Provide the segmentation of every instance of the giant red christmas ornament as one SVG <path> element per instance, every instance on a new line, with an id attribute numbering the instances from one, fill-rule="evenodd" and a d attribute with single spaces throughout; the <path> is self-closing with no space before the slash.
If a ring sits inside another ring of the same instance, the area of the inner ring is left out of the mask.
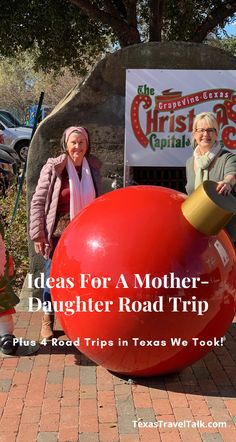
<path id="1" fill-rule="evenodd" d="M 199 359 L 215 346 L 222 345 L 222 338 L 233 318 L 235 309 L 236 279 L 236 261 L 234 248 L 225 231 L 209 236 L 196 230 L 183 215 L 181 207 L 186 197 L 179 192 L 169 189 L 151 186 L 138 186 L 122 189 L 103 195 L 82 211 L 72 222 L 61 237 L 53 258 L 51 274 L 55 282 L 52 293 L 55 310 L 64 310 L 57 313 L 65 333 L 77 346 L 80 351 L 97 363 L 113 371 L 133 375 L 146 376 L 172 372 L 181 369 Z"/>

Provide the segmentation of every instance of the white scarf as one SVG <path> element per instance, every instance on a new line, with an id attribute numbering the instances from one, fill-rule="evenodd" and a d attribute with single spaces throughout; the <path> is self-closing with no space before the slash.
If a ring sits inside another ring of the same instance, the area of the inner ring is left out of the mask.
<path id="1" fill-rule="evenodd" d="M 75 167 L 70 157 L 68 156 L 66 167 L 68 174 L 69 178 L 70 200 L 70 221 L 74 218 L 80 210 L 86 206 L 95 199 L 95 191 L 90 169 L 89 165 L 85 157 L 83 158 L 81 176 L 81 181 L 79 178 Z"/>
<path id="2" fill-rule="evenodd" d="M 203 182 L 209 179 L 209 167 L 210 165 L 222 149 L 220 143 L 214 143 L 213 147 L 207 152 L 203 155 L 200 155 L 200 151 L 199 146 L 196 146 L 196 147 L 193 154 L 196 167 L 195 184 L 195 189 Z"/>

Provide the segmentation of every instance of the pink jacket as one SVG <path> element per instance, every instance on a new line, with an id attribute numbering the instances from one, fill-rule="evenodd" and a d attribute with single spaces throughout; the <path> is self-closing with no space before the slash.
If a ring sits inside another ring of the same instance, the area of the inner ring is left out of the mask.
<path id="1" fill-rule="evenodd" d="M 31 202 L 30 213 L 30 221 L 29 232 L 31 240 L 51 244 L 51 240 L 55 223 L 58 203 L 61 185 L 61 174 L 66 165 L 67 155 L 63 154 L 55 158 L 49 158 L 47 162 L 42 168 L 36 189 Z M 101 162 L 95 157 L 93 155 L 86 157 L 90 167 L 95 187 L 96 195 L 99 196 L 101 189 L 101 181 L 100 172 Z"/>

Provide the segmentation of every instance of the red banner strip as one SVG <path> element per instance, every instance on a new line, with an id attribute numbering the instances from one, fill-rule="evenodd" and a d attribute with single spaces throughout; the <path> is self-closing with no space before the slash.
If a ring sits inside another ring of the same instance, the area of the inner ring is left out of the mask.
<path id="1" fill-rule="evenodd" d="M 209 89 L 202 91 L 197 92 L 180 98 L 171 100 L 164 96 L 155 96 L 155 109 L 161 112 L 165 112 L 174 111 L 185 108 L 190 106 L 194 106 L 208 101 L 221 99 L 223 100 L 230 99 L 232 95 L 235 91 L 231 89 L 227 89 L 221 88 L 223 89 Z"/>

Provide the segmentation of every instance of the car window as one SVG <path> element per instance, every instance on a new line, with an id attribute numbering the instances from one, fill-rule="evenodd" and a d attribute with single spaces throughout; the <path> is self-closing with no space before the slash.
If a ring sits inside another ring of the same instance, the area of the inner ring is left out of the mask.
<path id="1" fill-rule="evenodd" d="M 6 127 L 11 128 L 16 127 L 10 120 L 2 115 L 0 115 L 0 122 L 2 122 Z"/>
<path id="2" fill-rule="evenodd" d="M 19 119 L 9 112 L 4 110 L 0 110 L 0 118 L 2 117 L 6 119 L 11 123 L 13 123 L 13 126 L 11 127 L 18 127 L 23 126 L 23 124 Z"/>

